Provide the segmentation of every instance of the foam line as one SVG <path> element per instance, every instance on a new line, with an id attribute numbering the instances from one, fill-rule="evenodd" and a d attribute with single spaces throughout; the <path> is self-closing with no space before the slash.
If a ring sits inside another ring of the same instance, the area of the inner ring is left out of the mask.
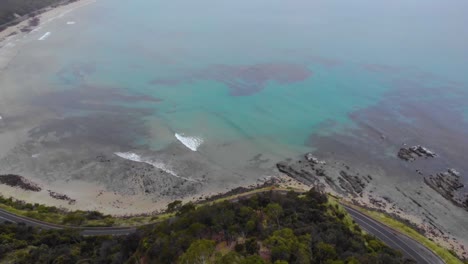
<path id="1" fill-rule="evenodd" d="M 148 164 L 158 169 L 160 169 L 164 171 L 172 176 L 193 182 L 199 182 L 196 180 L 184 177 L 178 175 L 173 171 L 167 167 L 164 163 L 148 159 L 148 158 L 141 157 L 141 156 L 135 153 L 131 152 L 115 152 L 114 154 L 124 159 L 130 160 L 135 162 L 139 162 Z"/>
<path id="2" fill-rule="evenodd" d="M 51 33 L 50 32 L 46 32 L 45 34 L 41 36 L 38 40 L 40 40 L 41 41 L 46 39 Z"/>

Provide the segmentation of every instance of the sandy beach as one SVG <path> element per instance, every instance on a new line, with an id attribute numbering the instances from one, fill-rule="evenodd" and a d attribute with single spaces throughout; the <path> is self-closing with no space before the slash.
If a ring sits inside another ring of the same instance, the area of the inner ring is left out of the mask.
<path id="1" fill-rule="evenodd" d="M 177 199 L 171 199 L 165 198 L 155 199 L 150 195 L 139 194 L 131 195 L 125 195 L 115 192 L 106 190 L 106 186 L 82 181 L 57 181 L 53 183 L 48 183 L 41 181 L 34 177 L 28 178 L 24 177 L 29 181 L 40 187 L 41 191 L 35 191 L 25 190 L 18 187 L 12 187 L 4 184 L 0 184 L 0 194 L 4 197 L 9 197 L 30 203 L 38 203 L 70 210 L 97 211 L 115 216 L 124 216 L 159 213 L 165 210 L 168 203 Z M 191 202 L 196 202 L 215 195 L 219 195 L 228 191 L 228 188 L 209 188 L 211 189 L 192 195 L 177 198 L 184 203 Z M 281 187 L 307 190 L 308 186 L 300 183 L 284 175 L 281 175 L 276 178 L 281 182 Z M 50 195 L 49 191 L 55 192 L 61 194 L 66 195 L 71 199 L 73 199 L 73 203 L 55 198 Z M 257 185 L 254 184 L 246 185 L 239 187 L 251 188 Z M 266 180 L 271 177 L 265 177 Z"/>
<path id="2" fill-rule="evenodd" d="M 62 17 L 76 9 L 83 7 L 96 2 L 96 0 L 81 0 L 64 5 L 61 5 L 55 8 L 51 8 L 51 9 L 37 16 L 40 20 L 39 26 L 31 28 L 31 32 L 22 32 L 21 29 L 29 26 L 29 20 L 25 20 L 0 32 L 0 72 L 7 67 L 10 61 L 15 57 L 19 50 L 22 42 L 27 35 L 35 31 L 48 23 L 53 21 L 57 18 Z"/>

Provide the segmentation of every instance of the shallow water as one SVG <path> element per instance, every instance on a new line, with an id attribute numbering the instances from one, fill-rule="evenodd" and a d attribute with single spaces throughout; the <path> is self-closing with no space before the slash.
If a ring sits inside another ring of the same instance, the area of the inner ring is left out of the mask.
<path id="1" fill-rule="evenodd" d="M 365 124 L 356 115 L 365 116 L 366 111 L 382 111 L 381 118 L 395 127 L 407 126 L 407 131 L 395 131 L 387 127 L 381 132 L 394 140 L 394 146 L 404 143 L 406 137 L 417 137 L 419 131 L 437 128 L 437 134 L 431 136 L 431 142 L 421 142 L 437 149 L 444 149 L 436 139 L 446 133 L 462 145 L 458 152 L 468 148 L 467 125 L 468 74 L 468 17 L 464 14 L 468 7 L 466 1 L 394 1 L 390 2 L 358 1 L 347 3 L 340 1 L 233 1 L 205 0 L 193 2 L 179 1 L 148 1 L 100 0 L 95 3 L 58 18 L 32 33 L 24 40 L 19 53 L 0 77 L 3 100 L 0 115 L 9 120 L 44 111 L 44 120 L 25 124 L 35 140 L 51 134 L 59 137 L 64 145 L 79 142 L 99 143 L 106 147 L 105 151 L 158 153 L 176 142 L 184 143 L 187 151 L 197 151 L 205 161 L 250 177 L 260 177 L 248 169 L 261 153 L 264 161 L 254 165 L 268 170 L 277 161 L 316 149 L 319 145 L 314 142 L 317 136 L 351 135 L 365 139 L 368 135 L 363 131 L 384 129 L 381 120 L 367 118 Z M 433 113 L 428 107 L 395 113 L 411 104 L 412 97 L 415 104 L 438 105 Z M 447 119 L 456 125 L 445 130 L 439 128 L 448 126 Z M 424 122 L 415 122 L 418 116 L 426 118 Z"/>

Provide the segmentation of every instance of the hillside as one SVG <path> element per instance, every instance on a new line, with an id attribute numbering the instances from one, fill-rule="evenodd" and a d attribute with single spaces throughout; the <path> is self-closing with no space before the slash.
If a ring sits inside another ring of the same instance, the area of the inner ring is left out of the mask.
<path id="1" fill-rule="evenodd" d="M 271 193 L 261 194 L 235 202 L 223 202 L 212 205 L 196 207 L 192 204 L 181 205 L 174 203 L 171 208 L 177 212 L 174 217 L 144 229 L 125 237 L 83 237 L 72 231 L 42 231 L 21 225 L 5 224 L 0 226 L 0 260 L 7 263 L 72 263 L 80 261 L 80 263 L 374 263 L 411 263 L 411 261 L 402 259 L 401 254 L 389 248 L 376 239 L 363 233 L 340 208 L 327 201 L 326 195 L 311 191 L 304 195 L 291 192 L 287 194 Z"/>

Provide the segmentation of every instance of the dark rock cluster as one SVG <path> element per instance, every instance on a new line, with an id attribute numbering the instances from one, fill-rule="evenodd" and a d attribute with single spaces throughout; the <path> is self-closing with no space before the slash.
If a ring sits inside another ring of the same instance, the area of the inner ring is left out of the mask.
<path id="1" fill-rule="evenodd" d="M 282 162 L 281 162 L 277 164 L 277 167 L 280 172 L 284 173 L 289 176 L 298 181 L 307 185 L 316 185 L 318 182 L 318 180 L 314 174 L 310 171 L 300 167 L 294 166 L 293 165 Z"/>
<path id="2" fill-rule="evenodd" d="M 342 176 L 338 178 L 341 189 L 342 188 L 350 193 L 362 194 L 363 191 L 366 186 L 366 184 L 359 176 L 353 175 L 350 174 L 345 171 L 340 171 L 340 176 Z"/>
<path id="3" fill-rule="evenodd" d="M 326 164 L 323 160 L 322 162 L 311 153 L 306 153 L 304 157 L 296 161 L 291 163 L 285 162 L 281 162 L 277 164 L 278 170 L 286 174 L 296 180 L 307 185 L 314 186 L 319 185 L 319 177 L 325 177 L 328 181 L 332 181 L 332 179 L 326 175 L 325 170 L 323 166 Z"/>
<path id="4" fill-rule="evenodd" d="M 41 187 L 38 185 L 34 183 L 19 175 L 8 174 L 6 175 L 0 175 L 0 182 L 1 184 L 5 184 L 12 187 L 18 187 L 24 190 L 37 192 L 41 191 Z"/>
<path id="5" fill-rule="evenodd" d="M 447 199 L 454 203 L 456 205 L 468 209 L 468 198 L 465 194 L 465 197 L 461 194 L 459 192 L 464 186 L 460 179 L 460 173 L 454 169 L 449 169 L 445 172 L 441 172 L 424 178 L 424 182 L 430 187 Z"/>
<path id="6" fill-rule="evenodd" d="M 417 145 L 418 146 L 414 146 L 407 148 L 401 148 L 398 153 L 398 157 L 403 160 L 408 161 L 413 161 L 417 158 L 422 157 L 427 158 L 431 158 L 436 157 L 436 154 L 423 146 Z"/>
<path id="7" fill-rule="evenodd" d="M 284 173 L 298 181 L 306 185 L 319 187 L 324 184 L 320 182 L 322 178 L 325 183 L 338 192 L 355 196 L 362 195 L 365 188 L 372 178 L 371 176 L 365 177 L 361 177 L 357 174 L 356 176 L 349 171 L 350 167 L 346 166 L 338 173 L 324 161 L 320 160 L 311 153 L 306 153 L 303 158 L 293 162 L 281 162 L 276 165 L 279 171 Z"/>
<path id="8" fill-rule="evenodd" d="M 64 194 L 62 194 L 48 190 L 50 196 L 55 199 L 67 201 L 71 205 L 76 203 L 76 200 L 74 199 L 72 199 L 68 196 Z"/>
<path id="9" fill-rule="evenodd" d="M 429 175 L 424 177 L 424 183 L 455 205 L 464 208 L 468 210 L 468 199 L 460 173 L 452 168 L 442 172 L 433 171 L 427 174 Z M 405 161 L 413 161 L 419 158 L 432 158 L 437 156 L 434 152 L 420 145 L 416 145 L 408 148 L 401 148 L 398 153 L 399 158 Z M 423 171 L 417 167 L 416 172 L 420 175 L 424 175 Z"/>

